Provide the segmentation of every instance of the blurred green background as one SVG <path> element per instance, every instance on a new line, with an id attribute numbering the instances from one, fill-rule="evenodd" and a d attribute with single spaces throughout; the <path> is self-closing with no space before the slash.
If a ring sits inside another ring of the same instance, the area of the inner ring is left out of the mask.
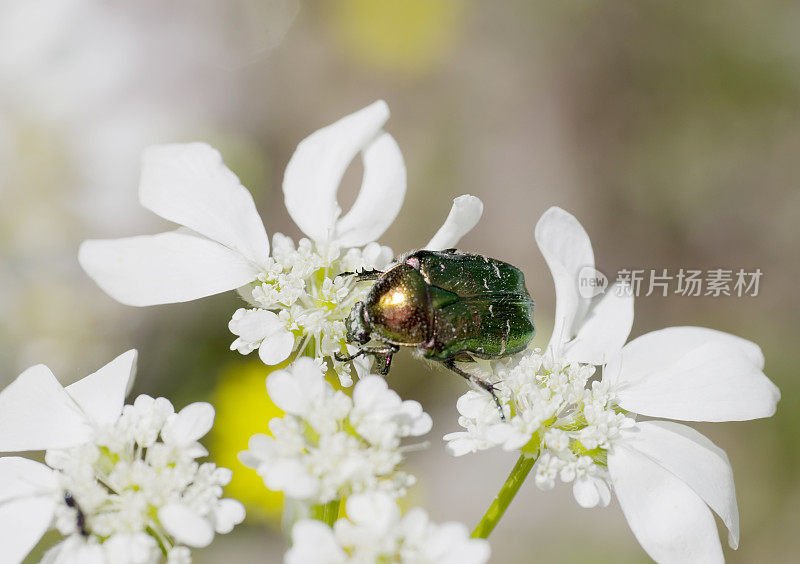
<path id="1" fill-rule="evenodd" d="M 281 499 L 267 492 L 253 472 L 238 465 L 234 456 L 273 414 L 263 388 L 265 369 L 256 360 L 229 352 L 228 321 L 239 300 L 233 293 L 191 303 L 136 310 L 116 303 L 95 287 L 76 265 L 76 250 L 81 239 L 157 232 L 166 225 L 136 204 L 139 153 L 148 143 L 205 140 L 220 149 L 228 165 L 252 191 L 268 231 L 300 236 L 283 208 L 280 186 L 284 167 L 298 142 L 310 132 L 383 97 L 393 115 L 387 127 L 402 148 L 408 169 L 408 195 L 402 212 L 381 241 L 399 252 L 423 245 L 445 217 L 453 196 L 468 192 L 484 199 L 485 216 L 460 247 L 506 260 L 522 268 L 537 303 L 538 344 L 546 344 L 555 301 L 550 276 L 532 238 L 539 214 L 555 203 L 577 215 L 591 236 L 599 269 L 609 275 L 622 268 L 763 270 L 758 297 L 644 297 L 637 299 L 634 336 L 668 325 L 703 325 L 734 333 L 760 343 L 766 356 L 766 372 L 784 393 L 776 416 L 765 421 L 698 426 L 730 455 L 736 477 L 742 529 L 741 549 L 725 552 L 729 562 L 795 562 L 800 522 L 800 412 L 798 367 L 800 250 L 800 3 L 776 1 L 671 3 L 646 0 L 482 3 L 452 0 L 343 1 L 239 0 L 153 1 L 33 0 L 0 3 L 0 381 L 5 384 L 30 364 L 47 363 L 66 384 L 86 374 L 129 347 L 140 349 L 140 370 L 134 393 L 165 394 L 177 407 L 206 398 L 215 403 L 219 415 L 208 444 L 220 462 L 236 469 L 230 493 L 250 503 L 248 523 L 195 554 L 197 562 L 278 562 L 285 548 L 274 518 Z M 408 502 L 426 506 L 435 519 L 476 523 L 514 463 L 513 455 L 493 451 L 454 460 L 444 453 L 441 435 L 457 429 L 455 403 L 464 382 L 423 366 L 401 353 L 388 381 L 404 398 L 418 399 L 435 418 L 430 449 L 410 454 L 408 463 L 420 479 Z M 569 486 L 543 493 L 527 483 L 492 537 L 493 562 L 647 562 L 614 501 L 607 509 L 583 510 L 573 502 Z M 352 202 L 361 170 L 354 164 L 342 190 L 342 201 Z"/>

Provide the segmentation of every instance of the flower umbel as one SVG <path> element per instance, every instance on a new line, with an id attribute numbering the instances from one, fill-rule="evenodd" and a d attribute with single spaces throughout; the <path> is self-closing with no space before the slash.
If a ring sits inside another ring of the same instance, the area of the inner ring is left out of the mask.
<path id="1" fill-rule="evenodd" d="M 459 424 L 467 430 L 446 435 L 447 451 L 457 456 L 498 446 L 506 450 L 517 450 L 536 460 L 535 483 L 540 489 L 549 490 L 555 485 L 556 479 L 573 484 L 573 491 L 578 503 L 585 507 L 609 504 L 610 492 L 606 485 L 608 449 L 621 430 L 634 425 L 634 421 L 618 408 L 608 386 L 599 381 L 588 382 L 595 372 L 595 366 L 580 364 L 567 364 L 535 351 L 529 351 L 507 367 L 499 363 L 495 372 L 497 393 L 507 418 L 502 421 L 492 399 L 482 392 L 470 391 L 460 398 L 457 405 L 460 414 Z"/>
<path id="2" fill-rule="evenodd" d="M 268 236 L 250 195 L 216 150 L 203 143 L 156 146 L 145 150 L 139 195 L 142 205 L 164 218 L 184 226 L 172 232 L 113 240 L 84 241 L 78 256 L 83 269 L 108 293 L 123 304 L 142 306 L 188 301 L 238 288 L 250 307 L 237 310 L 229 324 L 237 338 L 231 348 L 245 354 L 258 349 L 261 360 L 270 366 L 281 363 L 293 354 L 310 356 L 335 368 L 343 385 L 351 385 L 350 365 L 336 362 L 332 354 L 347 352 L 342 321 L 364 290 L 352 281 L 336 278 L 340 272 L 385 267 L 392 260 L 392 251 L 375 243 L 395 219 L 405 198 L 406 174 L 401 152 L 392 136 L 382 130 L 389 116 L 389 109 L 382 100 L 317 131 L 301 142 L 287 166 L 282 187 L 287 211 L 306 236 L 295 245 L 286 235 L 274 235 L 271 255 Z M 446 221 L 425 248 L 436 250 L 451 247 L 476 224 L 482 212 L 482 202 L 471 196 L 457 197 Z M 341 178 L 353 158 L 360 153 L 365 167 L 361 189 L 351 209 L 343 215 L 336 196 Z"/>
<path id="3" fill-rule="evenodd" d="M 432 523 L 424 509 L 414 508 L 402 516 L 398 507 L 392 497 L 384 493 L 374 492 L 352 496 L 346 503 L 347 518 L 339 519 L 332 528 L 317 520 L 303 520 L 296 523 L 292 531 L 293 546 L 285 555 L 285 564 L 304 564 L 308 563 L 329 564 L 391 562 L 413 564 L 481 564 L 488 561 L 490 553 L 489 543 L 481 539 L 470 539 L 467 527 L 457 521 L 438 524 Z"/>
<path id="4" fill-rule="evenodd" d="M 500 387 L 509 420 L 502 422 L 484 397 L 468 394 L 459 399 L 460 422 L 468 430 L 448 435 L 450 453 L 458 455 L 497 445 L 522 451 L 521 460 L 473 534 L 485 537 L 491 532 L 527 473 L 534 467 L 536 485 L 547 490 L 556 480 L 574 481 L 573 492 L 578 502 L 585 507 L 608 504 L 612 488 L 634 534 L 648 554 L 658 562 L 722 562 L 723 557 L 712 509 L 728 527 L 730 547 L 738 546 L 738 512 L 731 466 L 724 452 L 691 427 L 664 421 L 635 422 L 636 415 L 693 421 L 725 421 L 754 419 L 773 415 L 781 393 L 763 373 L 764 358 L 758 345 L 730 334 L 698 327 L 672 327 L 652 332 L 624 344 L 632 324 L 632 294 L 608 295 L 597 300 L 581 300 L 577 275 L 583 265 L 594 265 L 589 237 L 575 218 L 559 208 L 550 208 L 536 226 L 537 241 L 554 277 L 557 304 L 554 333 L 544 357 L 535 352 L 504 362 L 494 362 L 494 372 L 504 377 Z M 595 364 L 603 366 L 602 380 L 591 380 Z M 526 462 L 525 458 L 537 458 L 535 466 Z"/>
<path id="5" fill-rule="evenodd" d="M 0 423 L 1 450 L 31 450 L 46 447 L 45 465 L 19 457 L 0 458 L 0 469 L 5 489 L 17 492 L 17 496 L 0 496 L 0 514 L 12 511 L 31 520 L 27 526 L 39 536 L 11 537 L 2 529 L 3 547 L 10 547 L 12 561 L 21 560 L 51 523 L 66 538 L 47 553 L 53 561 L 88 561 L 95 558 L 110 562 L 190 561 L 188 547 L 208 546 L 216 533 L 227 533 L 244 518 L 244 508 L 238 501 L 222 498 L 222 487 L 230 481 L 230 471 L 212 464 L 195 461 L 209 453 L 197 442 L 213 425 L 214 409 L 207 403 L 193 403 L 176 413 L 168 400 L 140 395 L 132 405 L 120 405 L 133 369 L 136 351 L 129 351 L 96 373 L 63 389 L 46 367 L 37 366 L 28 370 L 0 394 L 0 406 L 5 416 Z"/>
<path id="6" fill-rule="evenodd" d="M 240 454 L 243 463 L 257 470 L 269 489 L 282 491 L 291 498 L 315 504 L 324 504 L 363 491 L 382 490 L 399 497 L 414 481 L 414 477 L 396 469 L 403 458 L 402 438 L 426 434 L 433 424 L 418 402 L 401 400 L 395 392 L 389 390 L 384 380 L 376 375 L 362 378 L 354 387 L 352 399 L 341 391 L 336 391 L 326 382 L 320 369 L 311 359 L 301 358 L 289 369 L 272 373 L 267 379 L 267 389 L 272 400 L 287 413 L 283 418 L 272 419 L 269 424 L 272 437 L 261 434 L 253 435 L 248 450 Z"/>
<path id="7" fill-rule="evenodd" d="M 279 364 L 294 352 L 315 358 L 320 363 L 328 361 L 335 370 L 343 386 L 352 386 L 351 364 L 335 361 L 334 354 L 348 355 L 344 321 L 355 303 L 361 299 L 368 289 L 366 285 L 357 283 L 353 277 L 337 276 L 341 272 L 384 268 L 392 261 L 392 250 L 372 242 L 363 249 L 351 248 L 343 252 L 334 244 L 329 244 L 327 255 L 322 255 L 309 239 L 300 239 L 297 249 L 290 238 L 278 233 L 273 238 L 272 256 L 268 259 L 269 269 L 259 275 L 256 281 L 239 289 L 239 294 L 254 307 L 237 309 L 229 324 L 229 328 L 237 337 L 230 347 L 245 355 L 257 349 L 260 359 L 267 365 Z M 369 364 L 366 359 L 358 358 L 353 363 L 362 375 L 368 372 Z"/>

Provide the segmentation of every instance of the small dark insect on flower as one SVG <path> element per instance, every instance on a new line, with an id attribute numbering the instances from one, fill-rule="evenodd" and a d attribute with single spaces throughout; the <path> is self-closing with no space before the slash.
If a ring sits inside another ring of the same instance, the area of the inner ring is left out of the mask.
<path id="1" fill-rule="evenodd" d="M 76 510 L 77 516 L 77 526 L 80 534 L 85 537 L 89 537 L 89 533 L 86 527 L 86 518 L 84 514 L 71 492 L 67 491 L 64 494 L 64 500 L 66 505 L 71 508 Z"/>
<path id="2" fill-rule="evenodd" d="M 510 264 L 484 256 L 449 249 L 444 251 L 419 250 L 402 257 L 397 264 L 386 271 L 367 271 L 341 274 L 356 276 L 358 280 L 375 280 L 374 284 L 364 300 L 355 304 L 346 321 L 347 340 L 361 347 L 355 354 L 348 356 L 336 355 L 337 360 L 345 362 L 367 353 L 377 358 L 380 374 L 388 374 L 393 354 L 402 346 L 416 347 L 428 359 L 436 361 L 492 394 L 503 419 L 503 412 L 492 384 L 456 366 L 455 361 L 474 361 L 474 357 L 494 360 L 524 350 L 534 336 L 533 301 L 525 286 L 523 273 Z M 366 347 L 370 340 L 378 341 L 381 345 Z"/>

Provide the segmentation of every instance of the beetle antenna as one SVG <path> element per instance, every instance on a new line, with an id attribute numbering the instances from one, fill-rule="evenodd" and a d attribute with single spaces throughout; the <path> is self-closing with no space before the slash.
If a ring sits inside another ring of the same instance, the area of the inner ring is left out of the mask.
<path id="1" fill-rule="evenodd" d="M 369 270 L 363 270 L 355 272 L 351 271 L 343 272 L 337 275 L 340 276 L 355 276 L 358 281 L 377 280 L 383 273 L 383 271 L 373 269 Z"/>

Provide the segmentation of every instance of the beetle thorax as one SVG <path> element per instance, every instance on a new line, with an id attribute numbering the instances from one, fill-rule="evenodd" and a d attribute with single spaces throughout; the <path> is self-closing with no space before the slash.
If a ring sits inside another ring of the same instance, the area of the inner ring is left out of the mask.
<path id="1" fill-rule="evenodd" d="M 432 315 L 427 283 L 419 272 L 408 265 L 400 264 L 389 271 L 375 284 L 365 300 L 365 307 L 373 337 L 392 344 L 416 346 L 423 344 L 428 340 Z"/>

